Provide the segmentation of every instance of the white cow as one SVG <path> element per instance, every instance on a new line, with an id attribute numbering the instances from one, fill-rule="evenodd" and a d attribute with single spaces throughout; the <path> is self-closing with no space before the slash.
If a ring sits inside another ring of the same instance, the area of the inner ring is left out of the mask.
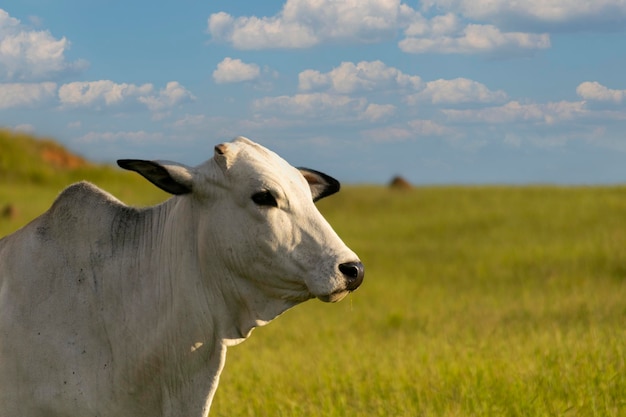
<path id="1" fill-rule="evenodd" d="M 120 166 L 135 171 L 174 196 L 158 206 L 141 209 L 128 207 L 112 196 L 85 181 L 64 189 L 48 211 L 14 234 L 0 240 L 0 417 L 46 417 L 207 416 L 224 362 L 227 347 L 242 342 L 254 328 L 265 324 L 287 309 L 314 296 L 326 302 L 338 301 L 361 284 L 365 270 L 356 255 L 342 242 L 312 203 L 339 190 L 339 182 L 319 172 L 294 168 L 272 152 L 242 137 L 215 147 L 215 157 L 194 169 L 177 163 L 134 160 L 118 160 Z"/>

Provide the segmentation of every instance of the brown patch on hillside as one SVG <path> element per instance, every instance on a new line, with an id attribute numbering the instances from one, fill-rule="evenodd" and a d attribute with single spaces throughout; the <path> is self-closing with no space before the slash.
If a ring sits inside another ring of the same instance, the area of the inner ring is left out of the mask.
<path id="1" fill-rule="evenodd" d="M 412 188 L 412 186 L 408 181 L 403 178 L 399 176 L 397 176 L 393 178 L 389 184 L 389 187 L 393 189 L 402 190 L 407 190 Z"/>
<path id="2" fill-rule="evenodd" d="M 71 153 L 64 148 L 55 143 L 47 142 L 43 144 L 41 151 L 41 157 L 43 162 L 47 163 L 56 168 L 71 170 L 89 165 L 89 163 L 83 158 Z"/>

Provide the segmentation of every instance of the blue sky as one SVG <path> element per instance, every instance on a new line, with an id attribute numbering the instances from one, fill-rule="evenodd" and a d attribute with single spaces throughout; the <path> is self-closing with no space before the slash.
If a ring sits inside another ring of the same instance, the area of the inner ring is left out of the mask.
<path id="1" fill-rule="evenodd" d="M 190 1 L 4 0 L 0 6 L 0 126 L 53 137 L 88 158 L 106 162 L 121 158 L 169 159 L 193 165 L 210 158 L 214 145 L 242 134 L 276 151 L 294 165 L 319 169 L 348 183 L 385 183 L 398 174 L 417 184 L 464 183 L 545 183 L 586 184 L 626 182 L 626 6 L 625 0 L 430 0 L 421 2 L 385 0 Z"/>

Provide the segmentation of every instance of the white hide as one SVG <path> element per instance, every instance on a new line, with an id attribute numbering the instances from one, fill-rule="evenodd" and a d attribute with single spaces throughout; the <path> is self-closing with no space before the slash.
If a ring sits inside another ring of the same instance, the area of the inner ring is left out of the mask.
<path id="1" fill-rule="evenodd" d="M 243 137 L 216 147 L 215 157 L 194 169 L 173 163 L 127 163 L 127 168 L 137 170 L 159 186 L 177 195 L 160 205 L 143 209 L 131 208 L 86 181 L 71 186 L 62 192 L 49 210 L 17 232 L 0 240 L 0 417 L 206 417 L 225 361 L 226 347 L 243 341 L 254 327 L 265 324 L 285 310 L 314 296 L 325 301 L 338 301 L 362 281 L 362 265 L 358 280 L 350 286 L 337 265 L 358 262 L 358 258 L 339 238 L 314 206 L 313 199 L 323 194 L 328 184 L 314 172 L 299 172 L 275 154 Z M 277 206 L 257 203 L 272 196 Z"/>

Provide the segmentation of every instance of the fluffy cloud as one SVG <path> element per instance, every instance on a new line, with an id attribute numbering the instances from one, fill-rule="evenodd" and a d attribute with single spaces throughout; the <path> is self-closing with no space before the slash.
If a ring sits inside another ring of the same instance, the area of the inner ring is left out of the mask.
<path id="1" fill-rule="evenodd" d="M 465 24 L 459 16 L 453 13 L 442 14 L 426 20 L 419 14 L 405 30 L 406 38 L 399 42 L 399 48 L 408 53 L 461 53 L 465 54 L 488 53 L 496 53 L 550 48 L 550 39 L 548 34 L 541 34 L 518 32 L 502 32 L 498 27 L 488 24 L 479 24 L 473 23 Z"/>
<path id="2" fill-rule="evenodd" d="M 437 29 L 446 31 L 446 35 L 432 36 L 429 32 L 422 37 L 408 37 L 399 42 L 399 46 L 404 52 L 411 53 L 460 53 L 464 54 L 487 53 L 510 53 L 519 51 L 550 48 L 551 42 L 548 34 L 538 34 L 518 32 L 502 32 L 496 27 L 492 25 L 469 24 L 459 32 L 454 31 L 456 25 Z M 406 30 L 408 34 L 417 34 L 426 29 L 413 26 Z"/>
<path id="3" fill-rule="evenodd" d="M 0 84 L 0 109 L 29 106 L 33 106 L 43 101 L 54 98 L 58 86 L 52 82 L 45 82 L 43 83 L 18 83 Z"/>
<path id="4" fill-rule="evenodd" d="M 289 115 L 309 119 L 323 118 L 325 122 L 366 121 L 372 123 L 381 123 L 395 117 L 404 110 L 391 103 L 382 104 L 370 102 L 373 92 L 378 98 L 383 97 L 390 100 L 399 99 L 410 105 L 415 105 L 422 102 L 434 104 L 438 106 L 453 104 L 479 104 L 505 102 L 509 97 L 503 90 L 491 90 L 482 83 L 463 78 L 448 80 L 441 79 L 424 83 L 419 76 L 406 74 L 396 68 L 388 66 L 380 61 L 363 61 L 358 63 L 344 62 L 326 73 L 310 69 L 303 71 L 299 74 L 299 89 L 302 93 L 291 96 L 268 97 L 254 101 L 252 108 L 257 115 Z M 429 136 L 441 135 L 440 125 L 429 125 L 423 122 L 415 122 L 415 126 L 404 127 L 412 132 L 416 129 Z"/>
<path id="5" fill-rule="evenodd" d="M 398 125 L 388 126 L 366 130 L 361 133 L 368 140 L 379 143 L 400 142 L 431 137 L 457 137 L 458 133 L 453 129 L 442 125 L 434 121 L 425 119 L 416 119 L 408 121 L 406 124 Z"/>
<path id="6" fill-rule="evenodd" d="M 64 73 L 77 71 L 85 68 L 87 64 L 83 61 L 68 62 L 64 54 L 69 47 L 69 42 L 65 37 L 58 39 L 52 36 L 49 31 L 40 31 L 30 30 L 22 25 L 20 21 L 12 17 L 5 11 L 0 8 L 0 77 L 9 80 L 42 80 L 57 77 Z"/>
<path id="7" fill-rule="evenodd" d="M 140 86 L 126 83 L 119 84 L 109 80 L 98 80 L 100 81 L 82 82 L 74 82 L 63 85 L 59 89 L 59 99 L 61 104 L 65 106 L 81 106 L 104 105 L 108 106 L 120 103 L 130 97 L 135 97 L 148 94 L 152 92 L 153 88 L 152 84 L 144 84 Z"/>
<path id="8" fill-rule="evenodd" d="M 212 75 L 215 82 L 219 84 L 226 83 L 233 83 L 237 82 L 250 81 L 258 78 L 261 72 L 259 66 L 255 64 L 248 64 L 243 62 L 239 59 L 234 59 L 227 57 L 217 65 L 216 69 Z"/>
<path id="9" fill-rule="evenodd" d="M 396 109 L 394 105 L 387 104 L 383 105 L 372 103 L 367 105 L 367 106 L 363 112 L 360 116 L 363 120 L 367 120 L 373 122 L 381 121 L 387 119 L 395 113 Z"/>
<path id="10" fill-rule="evenodd" d="M 427 82 L 424 88 L 419 92 L 408 96 L 406 101 L 410 104 L 415 104 L 421 101 L 428 101 L 434 104 L 484 103 L 499 102 L 506 100 L 507 94 L 501 90 L 493 91 L 488 89 L 484 84 L 464 78 L 456 78 L 458 79 L 447 80 L 441 79 L 433 81 Z"/>
<path id="11" fill-rule="evenodd" d="M 425 18 L 420 14 L 416 14 L 414 18 L 405 30 L 405 35 L 411 37 L 428 36 L 432 36 L 436 37 L 449 35 L 458 31 L 462 28 L 462 23 L 460 18 L 453 13 L 447 13 L 447 14 L 435 16 L 429 20 Z"/>
<path id="12" fill-rule="evenodd" d="M 400 31 L 404 31 L 406 38 L 399 42 L 399 47 L 406 53 L 520 54 L 551 47 L 550 32 L 575 31 L 583 29 L 606 30 L 623 30 L 626 16 L 626 3 L 622 0 L 532 0 L 521 2 L 512 2 L 508 0 L 429 0 L 420 3 L 419 11 L 398 0 L 287 0 L 278 14 L 270 17 L 243 16 L 234 17 L 224 12 L 212 14 L 208 20 L 208 31 L 215 41 L 227 42 L 240 49 L 289 48 L 307 48 L 326 42 L 368 43 L 391 39 Z"/>
<path id="13" fill-rule="evenodd" d="M 296 22 L 286 22 L 277 17 L 273 18 L 241 17 L 236 19 L 223 11 L 209 16 L 208 29 L 214 40 L 230 42 L 236 49 L 296 48 L 303 48 L 312 46 L 319 43 L 319 39 L 312 33 L 311 29 Z"/>
<path id="14" fill-rule="evenodd" d="M 311 93 L 309 94 L 297 94 L 293 96 L 288 96 L 268 97 L 255 100 L 252 104 L 252 109 L 258 113 L 276 113 L 302 116 L 312 118 L 331 116 L 338 119 L 342 116 L 352 116 L 362 113 L 367 108 L 367 100 L 363 98 L 354 98 L 344 95 L 339 95 L 324 93 Z"/>
<path id="15" fill-rule="evenodd" d="M 401 22 L 416 13 L 409 7 L 396 0 L 287 0 L 280 12 L 272 17 L 239 17 L 235 18 L 224 12 L 213 14 L 208 18 L 208 30 L 214 40 L 229 42 L 237 49 L 295 48 L 310 47 L 325 41 L 375 42 L 393 37 Z"/>
<path id="16" fill-rule="evenodd" d="M 496 14 L 474 11 L 464 0 L 434 0 L 422 6 L 428 12 L 429 18 L 399 0 L 287 0 L 280 12 L 273 17 L 260 17 L 252 16 L 234 17 L 224 12 L 212 14 L 208 20 L 208 31 L 215 41 L 227 42 L 239 49 L 289 48 L 307 48 L 326 42 L 350 42 L 354 43 L 377 42 L 395 37 L 399 31 L 404 30 L 406 38 L 399 43 L 399 48 L 408 53 L 512 53 L 518 51 L 529 51 L 551 47 L 548 33 L 537 33 L 532 29 L 526 32 L 517 30 L 505 31 L 493 24 Z M 480 6 L 486 9 L 490 7 L 486 0 L 479 0 Z M 495 1 L 503 10 L 506 6 L 504 1 Z M 438 14 L 442 11 L 449 11 L 443 14 Z"/>
<path id="17" fill-rule="evenodd" d="M 158 94 L 138 97 L 138 101 L 144 104 L 152 111 L 162 111 L 173 107 L 179 104 L 190 100 L 194 100 L 195 98 L 189 91 L 176 81 L 167 82 L 166 88 L 160 90 Z"/>
<path id="18" fill-rule="evenodd" d="M 362 61 L 357 64 L 346 62 L 326 73 L 310 69 L 299 73 L 299 90 L 307 92 L 321 90 L 331 94 L 356 94 L 375 91 L 382 91 L 386 93 L 394 92 L 402 95 L 407 103 L 413 105 L 419 102 L 430 102 L 434 104 L 485 103 L 502 102 L 507 99 L 507 94 L 501 90 L 493 91 L 483 84 L 475 81 L 463 78 L 448 80 L 441 79 L 424 83 L 418 75 L 408 75 L 393 67 L 388 66 L 380 61 Z"/>
<path id="19" fill-rule="evenodd" d="M 441 111 L 453 122 L 485 122 L 491 124 L 495 124 L 521 122 L 536 122 L 540 123 L 551 124 L 566 120 L 570 120 L 587 113 L 584 102 L 570 102 L 566 101 L 556 102 L 551 102 L 543 104 L 523 104 L 517 101 L 511 101 L 501 106 L 491 107 L 479 109 L 455 110 L 457 109 L 446 109 Z"/>
<path id="20" fill-rule="evenodd" d="M 595 28 L 601 30 L 609 28 L 623 28 L 623 20 L 626 16 L 626 3 L 622 0 L 531 0 L 521 1 L 499 0 L 428 0 L 422 3 L 424 9 L 449 10 L 457 12 L 470 19 L 492 22 L 500 26 L 527 29 L 565 29 L 570 30 Z"/>
<path id="21" fill-rule="evenodd" d="M 411 90 L 417 89 L 421 84 L 421 77 L 408 75 L 395 68 L 386 66 L 382 61 L 363 61 L 356 64 L 349 62 L 344 62 L 338 67 L 327 73 L 323 73 L 313 70 L 308 70 L 304 71 L 299 74 L 299 89 L 302 91 L 309 91 L 321 88 L 330 88 L 332 91 L 340 93 L 351 93 L 359 91 L 370 91 L 385 88 L 405 88 Z"/>
<path id="22" fill-rule="evenodd" d="M 169 82 L 164 89 L 160 90 L 157 94 L 153 94 L 154 88 L 152 84 L 139 85 L 123 83 L 118 83 L 108 80 L 85 82 L 74 82 L 63 85 L 59 88 L 58 94 L 61 105 L 66 107 L 93 106 L 97 107 L 118 105 L 130 99 L 135 99 L 139 102 L 144 104 L 152 111 L 161 111 L 172 107 L 184 101 L 195 99 L 192 94 L 176 81 Z"/>
<path id="23" fill-rule="evenodd" d="M 576 89 L 577 94 L 582 98 L 587 100 L 600 101 L 611 101 L 615 103 L 621 103 L 626 97 L 626 90 L 620 90 L 610 89 L 597 82 L 583 82 Z"/>
<path id="24" fill-rule="evenodd" d="M 379 122 L 386 120 L 395 114 L 397 109 L 395 105 L 370 103 L 363 97 L 351 97 L 347 95 L 320 92 L 314 93 L 297 94 L 292 96 L 267 97 L 255 100 L 251 105 L 256 117 L 262 116 L 264 121 L 268 115 L 294 116 L 300 121 L 324 118 L 325 123 L 360 121 Z"/>
<path id="25" fill-rule="evenodd" d="M 325 73 L 310 69 L 301 72 L 298 77 L 298 87 L 300 91 L 311 91 L 320 90 L 333 94 L 355 94 L 374 91 L 393 92 L 405 97 L 406 102 L 413 105 L 421 101 L 426 101 L 436 104 L 483 103 L 501 102 L 507 99 L 507 95 L 503 90 L 492 91 L 483 84 L 466 78 L 457 78 L 450 80 L 437 80 L 424 83 L 419 76 L 406 74 L 396 68 L 387 66 L 382 61 L 363 61 L 356 64 L 349 62 L 342 62 L 340 66 Z"/>

